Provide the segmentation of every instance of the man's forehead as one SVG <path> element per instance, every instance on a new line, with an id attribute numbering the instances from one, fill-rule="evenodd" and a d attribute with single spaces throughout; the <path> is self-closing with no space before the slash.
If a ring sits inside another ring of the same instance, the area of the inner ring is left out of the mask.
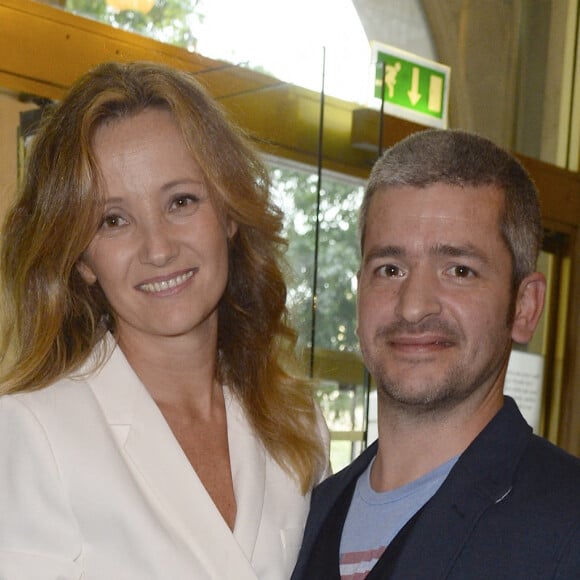
<path id="1" fill-rule="evenodd" d="M 427 186 L 417 186 L 401 185 L 384 187 L 377 190 L 370 200 L 367 212 L 367 223 L 379 213 L 386 213 L 391 210 L 403 215 L 436 217 L 442 219 L 464 215 L 470 217 L 484 211 L 486 215 L 499 215 L 504 205 L 504 192 L 495 185 L 488 184 L 475 186 L 469 185 L 461 186 L 438 182 Z"/>
<path id="2" fill-rule="evenodd" d="M 434 192 L 454 192 L 458 194 L 462 193 L 469 197 L 481 197 L 491 199 L 503 199 L 504 195 L 503 191 L 500 186 L 494 183 L 465 183 L 461 184 L 453 182 L 440 181 L 437 181 L 425 184 L 387 184 L 377 187 L 371 197 L 371 201 L 382 194 L 405 195 L 412 191 L 414 192 L 428 194 Z"/>
<path id="3" fill-rule="evenodd" d="M 503 193 L 496 186 L 469 186 L 463 187 L 441 183 L 425 187 L 404 186 L 388 187 L 377 190 L 369 206 L 365 230 L 365 242 L 382 245 L 399 245 L 404 238 L 408 244 L 411 239 L 415 245 L 423 243 L 430 246 L 441 244 L 478 245 L 480 237 L 501 237 L 500 224 L 501 212 L 503 205 Z"/>

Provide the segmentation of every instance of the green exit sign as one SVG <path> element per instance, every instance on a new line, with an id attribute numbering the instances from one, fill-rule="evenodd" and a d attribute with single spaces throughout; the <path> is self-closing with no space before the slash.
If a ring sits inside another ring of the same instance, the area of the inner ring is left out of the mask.
<path id="1" fill-rule="evenodd" d="M 375 67 L 373 97 L 380 101 L 382 92 L 386 111 L 413 121 L 441 128 L 447 128 L 447 112 L 450 68 L 442 64 L 427 60 L 396 48 L 373 42 L 373 60 Z"/>

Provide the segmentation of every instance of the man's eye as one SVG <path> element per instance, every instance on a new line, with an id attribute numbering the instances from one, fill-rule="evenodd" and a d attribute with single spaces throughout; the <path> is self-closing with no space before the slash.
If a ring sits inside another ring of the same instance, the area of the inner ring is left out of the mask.
<path id="1" fill-rule="evenodd" d="M 382 276 L 390 278 L 393 278 L 402 276 L 402 272 L 400 268 L 394 265 L 389 264 L 381 266 L 378 270 L 378 273 Z"/>
<path id="2" fill-rule="evenodd" d="M 451 269 L 451 273 L 455 276 L 459 278 L 467 278 L 475 275 L 474 271 L 470 268 L 466 266 L 460 265 L 456 266 L 455 266 Z"/>

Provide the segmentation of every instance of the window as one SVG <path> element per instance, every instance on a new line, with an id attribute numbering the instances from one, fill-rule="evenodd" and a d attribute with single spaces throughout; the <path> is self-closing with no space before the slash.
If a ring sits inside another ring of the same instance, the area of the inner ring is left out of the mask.
<path id="1" fill-rule="evenodd" d="M 287 257 L 291 268 L 288 299 L 292 320 L 299 332 L 299 345 L 305 354 L 305 365 L 319 382 L 316 395 L 331 431 L 331 462 L 335 472 L 352 461 L 362 450 L 366 443 L 368 396 L 364 368 L 360 358 L 356 333 L 356 287 L 359 258 L 357 227 L 358 211 L 363 195 L 362 182 L 335 175 L 323 175 L 319 192 L 317 174 L 308 168 L 284 164 L 279 160 L 270 160 L 270 173 L 272 178 L 274 199 L 285 213 L 285 234 L 289 242 Z"/>

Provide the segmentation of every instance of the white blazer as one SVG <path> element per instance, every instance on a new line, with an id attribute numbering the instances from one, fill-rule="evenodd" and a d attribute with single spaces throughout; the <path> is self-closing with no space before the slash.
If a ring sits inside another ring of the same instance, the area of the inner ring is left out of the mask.
<path id="1" fill-rule="evenodd" d="M 282 580 L 290 577 L 301 541 L 311 494 L 302 495 L 297 484 L 270 458 L 250 427 L 239 404 L 225 388 L 229 445 L 237 511 L 234 532 L 229 529 L 185 456 L 159 410 L 118 347 L 112 346 L 112 354 L 103 367 L 87 378 L 62 380 L 42 390 L 0 397 L 0 580 L 191 580 L 202 579 L 231 580 Z"/>

